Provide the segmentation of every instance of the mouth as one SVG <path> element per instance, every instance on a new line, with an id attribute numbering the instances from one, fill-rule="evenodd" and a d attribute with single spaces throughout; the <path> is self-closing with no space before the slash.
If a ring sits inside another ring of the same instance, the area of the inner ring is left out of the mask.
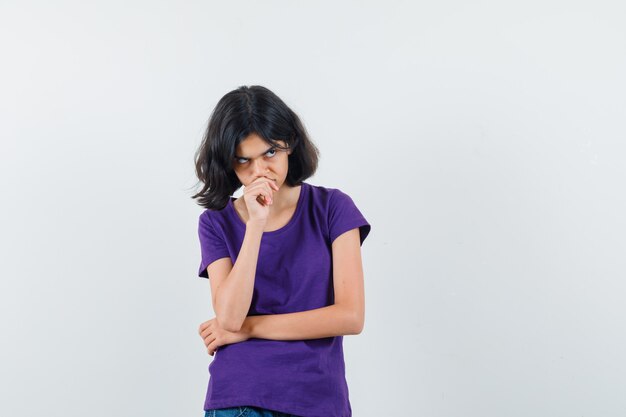
<path id="1" fill-rule="evenodd" d="M 259 178 L 263 178 L 268 179 L 272 181 L 277 182 L 277 180 L 276 179 L 264 176 L 260 177 L 257 177 L 257 179 Z"/>

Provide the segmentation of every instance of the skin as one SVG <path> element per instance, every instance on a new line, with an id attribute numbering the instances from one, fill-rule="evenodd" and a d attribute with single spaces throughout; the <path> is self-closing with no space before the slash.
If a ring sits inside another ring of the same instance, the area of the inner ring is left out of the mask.
<path id="1" fill-rule="evenodd" d="M 265 226 L 263 231 L 268 231 L 285 217 L 289 218 L 297 203 L 301 186 L 291 187 L 284 183 L 288 172 L 288 156 L 292 150 L 286 151 L 273 147 L 256 134 L 251 134 L 238 145 L 235 152 L 234 170 L 238 178 L 244 187 L 244 195 L 235 201 L 235 207 L 245 223 L 252 222 Z M 284 141 L 278 141 L 283 146 L 287 145 Z M 281 226 L 272 228 L 277 230 Z"/>
<path id="2" fill-rule="evenodd" d="M 295 210 L 301 186 L 291 187 L 284 183 L 288 170 L 288 151 L 279 150 L 267 152 L 271 145 L 255 134 L 250 134 L 236 148 L 236 156 L 245 158 L 234 164 L 235 172 L 244 187 L 244 195 L 235 201 L 235 208 L 246 225 L 246 234 L 235 266 L 229 258 L 221 258 L 208 266 L 214 310 L 217 316 L 200 324 L 198 332 L 211 356 L 222 346 L 255 338 L 278 340 L 303 340 L 361 333 L 364 323 L 364 285 L 359 233 L 358 227 L 348 231 L 335 239 L 332 244 L 333 274 L 335 301 L 333 305 L 307 311 L 293 313 L 251 316 L 245 317 L 242 321 L 224 320 L 224 317 L 243 317 L 249 308 L 254 281 L 254 275 L 262 233 L 280 228 L 289 221 Z"/>

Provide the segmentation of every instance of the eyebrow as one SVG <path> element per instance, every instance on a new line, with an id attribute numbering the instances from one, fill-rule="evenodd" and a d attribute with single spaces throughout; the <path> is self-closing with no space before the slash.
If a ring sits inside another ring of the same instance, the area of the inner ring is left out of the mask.
<path id="1" fill-rule="evenodd" d="M 273 146 L 271 146 L 259 155 L 258 155 L 259 157 L 263 155 L 273 149 L 275 149 L 275 147 Z M 250 159 L 249 157 L 239 156 L 235 155 L 235 158 L 240 159 L 238 158 L 245 159 Z"/>

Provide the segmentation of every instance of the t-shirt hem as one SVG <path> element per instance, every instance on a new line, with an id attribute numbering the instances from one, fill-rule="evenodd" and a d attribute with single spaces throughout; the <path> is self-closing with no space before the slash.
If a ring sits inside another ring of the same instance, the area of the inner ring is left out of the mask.
<path id="1" fill-rule="evenodd" d="M 222 399 L 218 401 L 213 401 L 205 405 L 204 410 L 205 411 L 217 408 L 225 408 L 234 407 L 253 406 L 263 408 L 290 414 L 295 414 L 304 417 L 352 417 L 351 414 L 333 414 L 333 412 L 326 410 L 322 411 L 321 414 L 311 414 L 309 409 L 291 405 L 287 406 L 273 402 L 256 399 L 249 399 L 239 397 L 235 398 L 227 399 Z"/>
<path id="2" fill-rule="evenodd" d="M 224 258 L 230 258 L 230 254 L 226 250 L 221 253 L 215 253 L 209 257 L 202 260 L 199 268 L 198 277 L 205 278 L 209 279 L 207 270 L 206 268 L 213 262 L 219 259 Z"/>
<path id="3" fill-rule="evenodd" d="M 350 222 L 345 224 L 334 233 L 337 233 L 333 236 L 330 236 L 330 240 L 331 246 L 334 240 L 340 236 L 344 233 L 355 228 L 359 228 L 359 233 L 360 247 L 363 244 L 371 229 L 370 224 L 363 218 L 359 218 L 361 219 L 356 219 Z"/>

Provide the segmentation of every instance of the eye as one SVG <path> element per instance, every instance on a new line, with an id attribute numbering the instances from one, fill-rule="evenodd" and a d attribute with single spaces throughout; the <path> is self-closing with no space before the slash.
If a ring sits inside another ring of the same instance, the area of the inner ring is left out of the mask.
<path id="1" fill-rule="evenodd" d="M 239 164 L 243 164 L 247 162 L 247 159 L 243 158 L 235 158 L 236 162 Z"/>
<path id="2" fill-rule="evenodd" d="M 273 148 L 269 150 L 266 154 L 266 155 L 272 152 L 273 152 L 273 154 L 268 156 L 272 157 L 276 155 L 276 149 Z"/>

